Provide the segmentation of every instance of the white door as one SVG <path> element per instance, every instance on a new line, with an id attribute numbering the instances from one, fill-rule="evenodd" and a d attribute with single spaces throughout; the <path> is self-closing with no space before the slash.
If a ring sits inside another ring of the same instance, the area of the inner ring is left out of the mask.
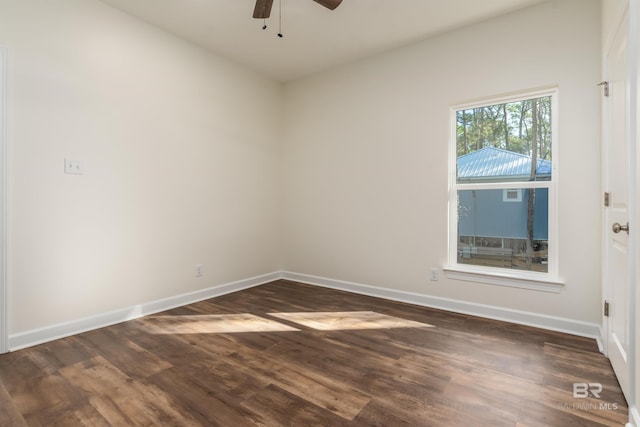
<path id="1" fill-rule="evenodd" d="M 605 297 L 609 304 L 609 316 L 607 322 L 607 352 L 624 394 L 629 400 L 630 360 L 631 342 L 629 318 L 631 300 L 630 296 L 629 269 L 634 266 L 629 259 L 629 227 L 635 232 L 633 224 L 629 225 L 630 129 L 629 40 L 628 22 L 626 17 L 617 32 L 606 56 L 606 66 L 609 94 L 605 99 L 604 182 L 604 191 L 609 194 L 609 203 L 604 212 L 604 281 Z"/>

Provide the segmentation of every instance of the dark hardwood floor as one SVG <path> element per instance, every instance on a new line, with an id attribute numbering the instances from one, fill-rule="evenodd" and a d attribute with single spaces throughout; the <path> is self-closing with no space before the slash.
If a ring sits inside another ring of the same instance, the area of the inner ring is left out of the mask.
<path id="1" fill-rule="evenodd" d="M 611 368 L 593 340 L 506 323 L 467 316 L 279 280 L 269 284 L 0 356 L 0 426 L 317 426 L 621 426 L 627 421 L 628 408 Z M 574 398 L 573 383 L 600 383 L 603 387 L 599 397 Z"/>

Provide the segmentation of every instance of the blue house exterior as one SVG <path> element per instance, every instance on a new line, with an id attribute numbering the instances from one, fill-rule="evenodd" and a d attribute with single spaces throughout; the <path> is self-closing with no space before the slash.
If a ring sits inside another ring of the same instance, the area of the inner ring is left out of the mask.
<path id="1" fill-rule="evenodd" d="M 508 239 L 522 240 L 527 239 L 527 216 L 529 191 L 535 191 L 534 208 L 534 240 L 548 241 L 548 188 L 532 189 L 460 190 L 458 196 L 458 236 L 463 237 Z M 458 183 L 521 181 L 528 181 L 530 177 L 531 163 L 532 159 L 525 155 L 491 147 L 487 147 L 457 158 Z M 536 170 L 536 180 L 549 180 L 551 176 L 551 162 L 547 160 L 539 160 Z"/>
<path id="2" fill-rule="evenodd" d="M 513 239 L 522 240 L 527 239 L 527 217 L 529 189 L 520 189 L 520 200 L 514 201 L 505 201 L 504 190 L 465 190 L 459 192 L 459 208 L 458 236 L 480 237 Z M 548 189 L 537 189 L 535 194 L 533 235 L 534 240 L 548 241 Z"/>

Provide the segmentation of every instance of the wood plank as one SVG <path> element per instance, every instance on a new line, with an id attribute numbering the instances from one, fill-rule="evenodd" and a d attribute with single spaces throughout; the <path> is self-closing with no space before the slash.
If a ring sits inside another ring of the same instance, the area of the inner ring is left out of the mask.
<path id="1" fill-rule="evenodd" d="M 170 363 L 159 357 L 130 340 L 119 338 L 117 332 L 117 326 L 112 329 L 104 328 L 84 334 L 84 342 L 86 346 L 91 349 L 93 354 L 99 354 L 124 373 L 134 378 L 146 378 L 159 372 L 172 367 Z M 117 346 L 112 345 L 117 342 Z"/>
<path id="2" fill-rule="evenodd" d="M 341 381 L 307 370 L 296 365 L 284 365 L 254 354 L 239 353 L 232 356 L 237 362 L 251 368 L 254 375 L 259 376 L 275 385 L 312 403 L 349 420 L 353 419 L 369 401 L 370 397 L 345 381 Z"/>
<path id="3" fill-rule="evenodd" d="M 18 427 L 27 426 L 27 424 L 19 409 L 16 405 L 11 395 L 9 394 L 0 380 L 0 426 L 13 426 Z"/>
<path id="4" fill-rule="evenodd" d="M 73 410 L 76 402 L 83 400 L 84 396 L 80 391 L 74 388 L 62 377 L 57 374 L 45 374 L 39 377 L 33 377 L 25 378 L 25 380 L 10 384 L 11 388 L 9 391 L 15 406 L 26 419 L 33 418 L 34 414 L 39 418 L 47 419 L 52 412 Z"/>
<path id="5" fill-rule="evenodd" d="M 159 388 L 173 395 L 177 402 L 201 425 L 207 425 L 224 427 L 229 426 L 258 425 L 265 425 L 260 414 L 253 413 L 240 406 L 240 402 L 217 388 L 215 382 L 209 377 L 185 375 L 185 372 L 176 368 L 172 368 L 152 378 L 153 383 Z"/>
<path id="6" fill-rule="evenodd" d="M 60 372 L 72 385 L 92 396 L 97 397 L 105 401 L 112 400 L 120 413 L 119 418 L 130 419 L 133 425 L 161 425 L 165 424 L 182 425 L 199 425 L 188 412 L 176 405 L 171 395 L 148 383 L 141 381 L 135 381 L 110 363 L 101 356 L 97 356 L 87 362 L 83 362 L 64 368 Z M 108 419 L 114 419 L 106 412 L 103 416 Z"/>
<path id="7" fill-rule="evenodd" d="M 242 406 L 259 415 L 271 426 L 327 426 L 338 427 L 351 425 L 351 423 L 338 415 L 327 411 L 320 407 L 310 404 L 306 400 L 275 385 L 271 384 L 256 393 L 250 398 L 242 402 Z M 281 409 L 286 407 L 286 412 Z"/>

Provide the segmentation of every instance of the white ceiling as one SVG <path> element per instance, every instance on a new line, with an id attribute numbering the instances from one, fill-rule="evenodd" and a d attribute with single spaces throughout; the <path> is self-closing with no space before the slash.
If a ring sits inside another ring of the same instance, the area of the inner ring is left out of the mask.
<path id="1" fill-rule="evenodd" d="M 102 0 L 103 2 L 166 30 L 220 55 L 250 67 L 280 81 L 292 80 L 333 66 L 417 41 L 453 29 L 532 5 L 547 0 L 346 0 L 332 12 L 311 0 L 282 0 L 282 32 L 285 38 L 278 38 L 278 0 L 274 0 L 271 18 L 267 22 L 269 29 L 262 31 L 263 22 L 252 18 L 254 0 Z"/>

